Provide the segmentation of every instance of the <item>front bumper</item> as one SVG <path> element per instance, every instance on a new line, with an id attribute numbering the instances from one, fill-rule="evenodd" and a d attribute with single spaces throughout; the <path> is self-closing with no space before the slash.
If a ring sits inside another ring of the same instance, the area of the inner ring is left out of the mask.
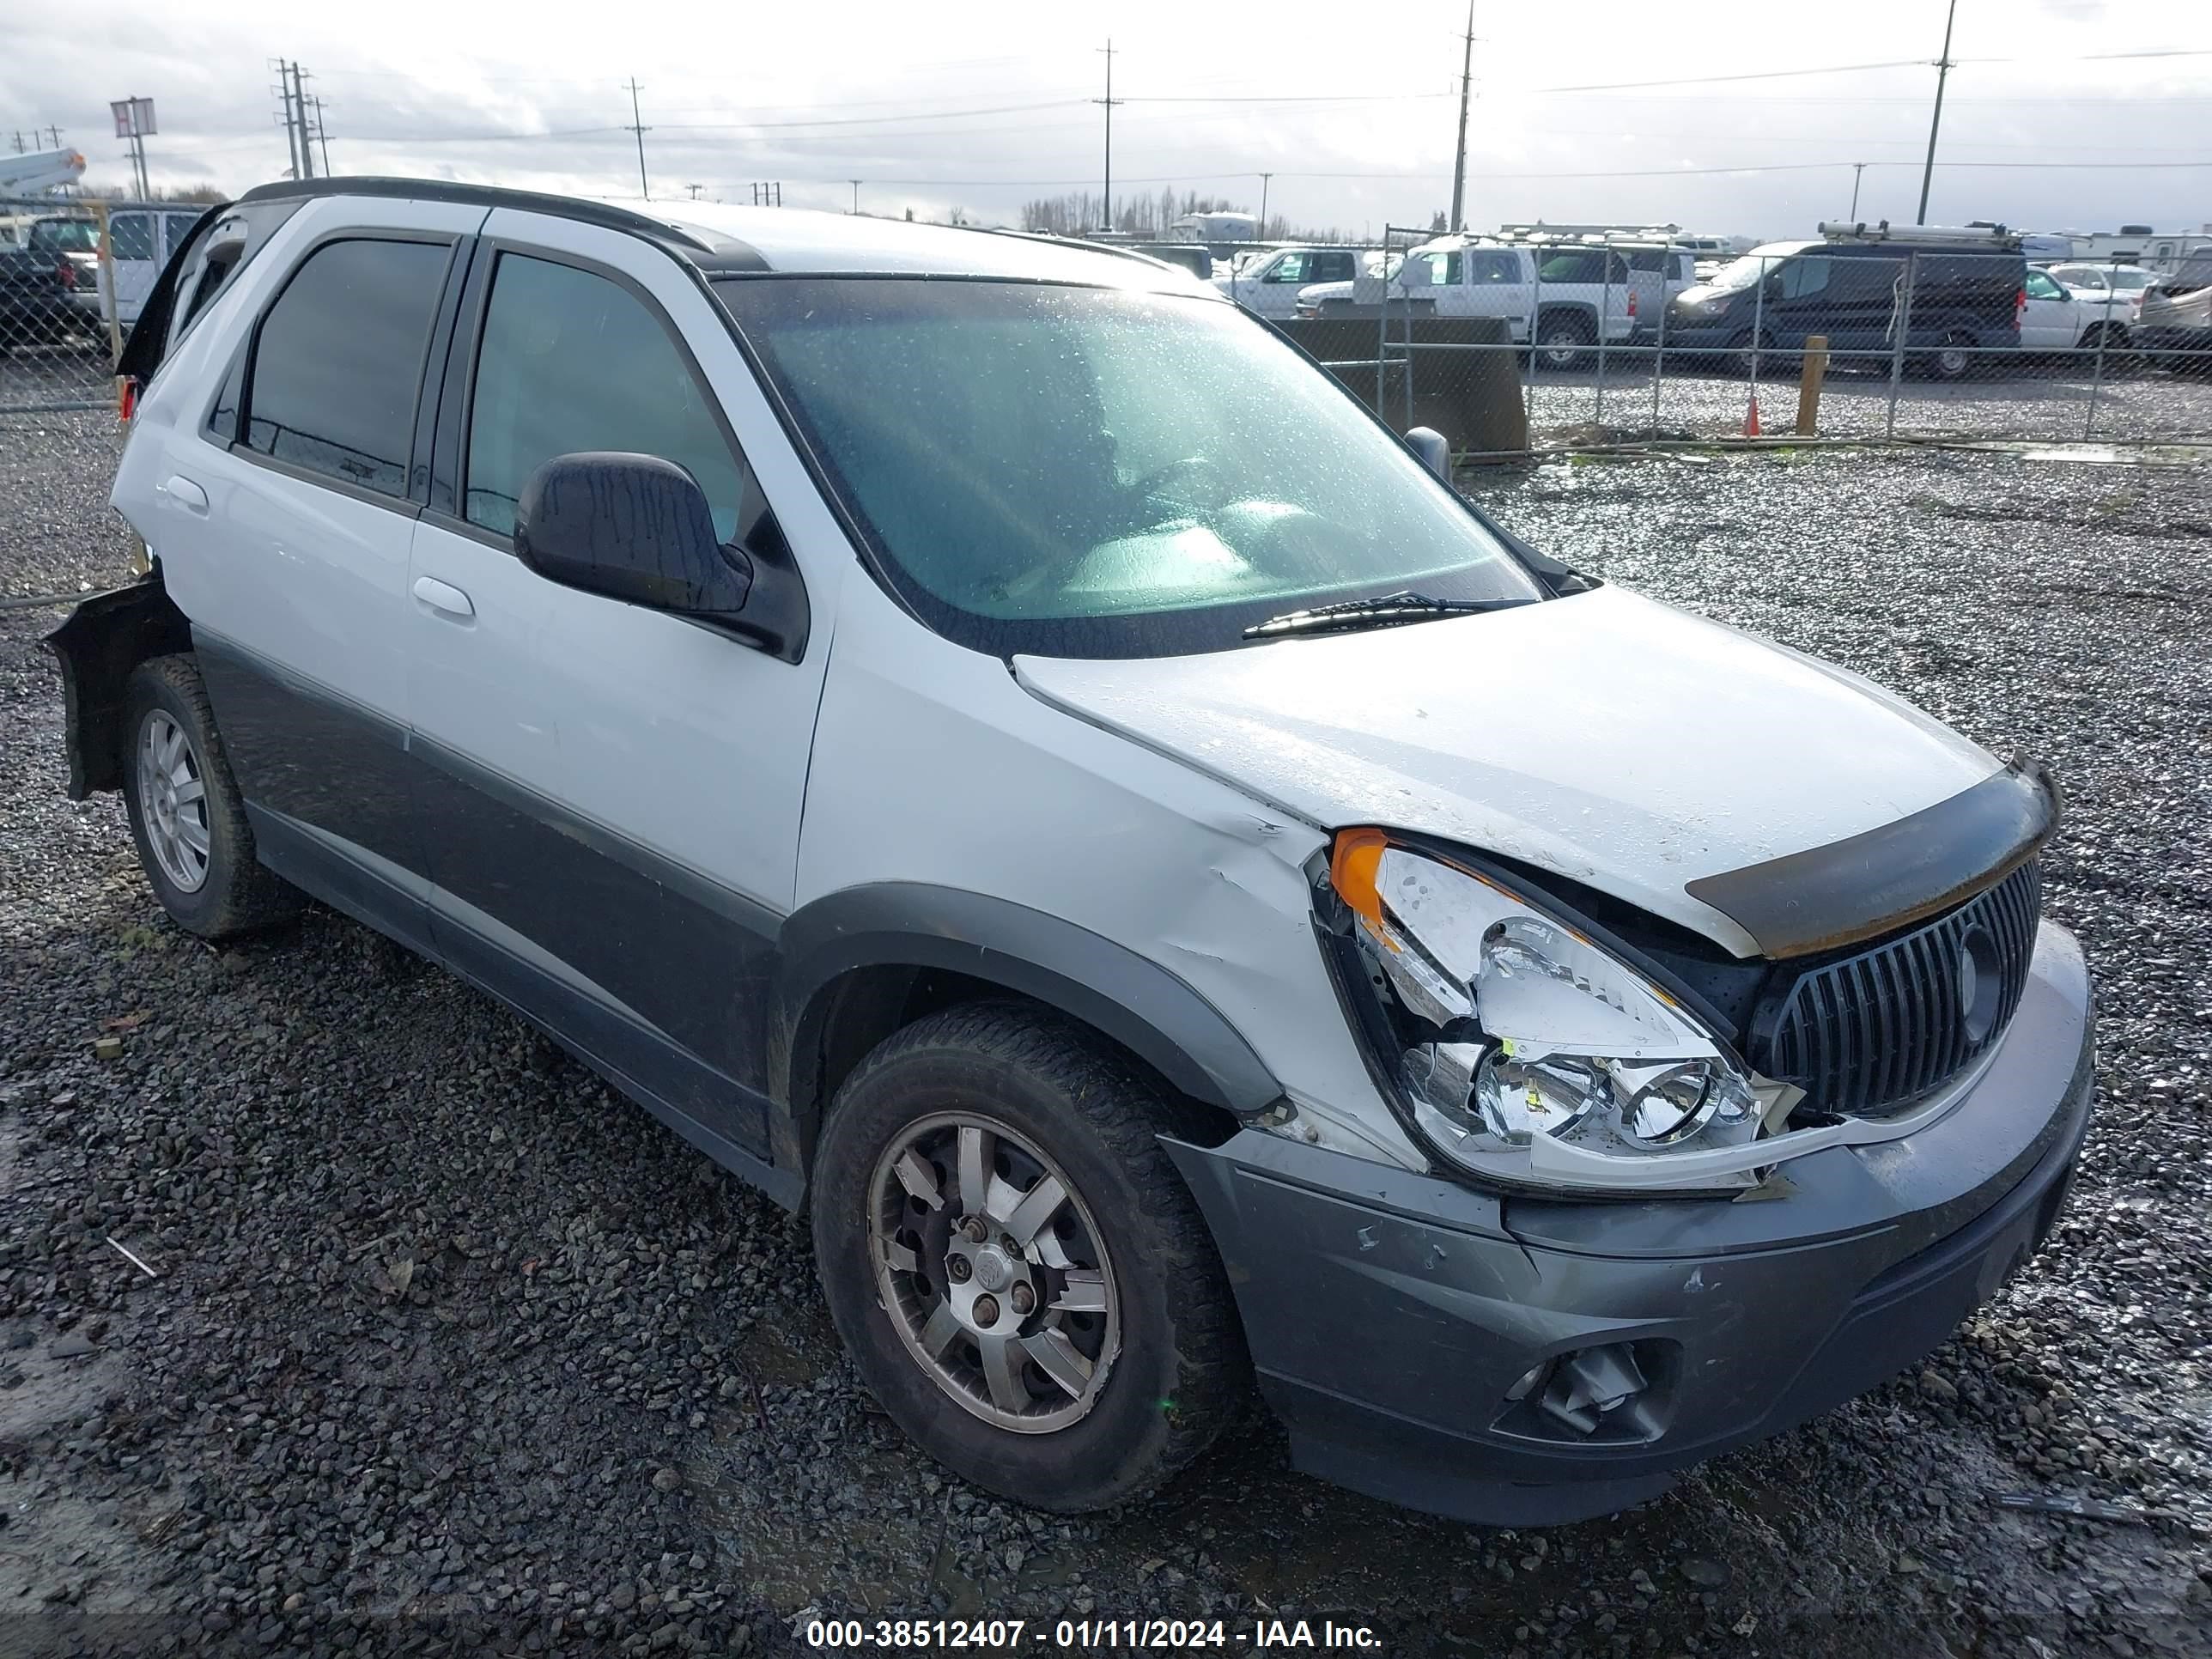
<path id="1" fill-rule="evenodd" d="M 1225 1259 L 1265 1396 L 1288 1428 L 1297 1467 L 1370 1495 L 1464 1520 L 1509 1525 L 1558 1523 L 1613 1511 L 1663 1492 L 1683 1467 L 1784 1431 L 1883 1382 L 1936 1347 L 2047 1236 L 2062 1206 L 2094 1091 L 2087 974 L 2071 936 L 2043 925 L 2026 994 L 1987 1073 L 1949 1115 L 1900 1141 L 1827 1150 L 1790 1161 L 1766 1188 L 1741 1199 L 1607 1202 L 1496 1195 L 1247 1130 L 1215 1149 L 1170 1142 Z M 1635 1406 L 1581 1433 L 1506 1395 L 1535 1365 L 1589 1350 L 1632 1352 L 1648 1385 Z"/>

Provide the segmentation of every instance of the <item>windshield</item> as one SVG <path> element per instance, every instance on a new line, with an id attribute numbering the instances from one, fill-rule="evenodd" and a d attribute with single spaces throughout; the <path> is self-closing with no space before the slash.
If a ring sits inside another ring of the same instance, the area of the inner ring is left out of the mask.
<path id="1" fill-rule="evenodd" d="M 33 249 L 71 252 L 96 252 L 99 245 L 98 229 L 90 220 L 49 219 L 37 222 L 31 227 L 29 245 Z"/>
<path id="2" fill-rule="evenodd" d="M 1777 269 L 1783 259 L 1802 250 L 1806 243 L 1769 244 L 1732 260 L 1707 279 L 1707 286 L 1724 291 L 1738 291 L 1753 287 L 1764 273 Z"/>
<path id="3" fill-rule="evenodd" d="M 1541 597 L 1533 580 L 1463 501 L 1275 331 L 1219 301 L 1006 281 L 736 277 L 716 286 L 901 594 L 942 634 L 994 654 L 1123 657 L 1180 654 L 1237 646 L 1244 628 L 1286 610 L 1408 589 L 1443 600 L 1519 601 Z"/>
<path id="4" fill-rule="evenodd" d="M 2160 286 L 2171 293 L 2190 292 L 2212 285 L 2212 258 L 2191 256 L 2172 275 L 2158 279 Z"/>

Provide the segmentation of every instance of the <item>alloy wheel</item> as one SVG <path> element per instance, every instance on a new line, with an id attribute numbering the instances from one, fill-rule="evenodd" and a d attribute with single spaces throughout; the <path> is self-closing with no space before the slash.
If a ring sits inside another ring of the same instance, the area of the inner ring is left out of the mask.
<path id="1" fill-rule="evenodd" d="M 210 847 L 204 768 L 184 728 L 167 713 L 157 708 L 148 714 L 141 727 L 137 761 L 138 792 L 147 843 L 163 875 L 181 892 L 197 892 L 207 880 Z"/>
<path id="2" fill-rule="evenodd" d="M 1024 1136 L 990 1117 L 964 1112 L 929 1115 L 901 1131 L 878 1158 L 871 1183 L 870 1246 L 882 1304 L 910 1354 L 942 1391 L 976 1418 L 1014 1432 L 1046 1433 L 1079 1421 L 1096 1405 L 1120 1347 L 1121 1306 L 1115 1272 L 1091 1212 L 1058 1164 Z"/>

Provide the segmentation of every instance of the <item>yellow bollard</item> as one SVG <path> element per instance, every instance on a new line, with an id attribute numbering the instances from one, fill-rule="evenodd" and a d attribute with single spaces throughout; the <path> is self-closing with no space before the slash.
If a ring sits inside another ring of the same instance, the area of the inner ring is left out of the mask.
<path id="1" fill-rule="evenodd" d="M 1808 437 L 1816 434 L 1819 403 L 1828 358 L 1829 343 L 1826 336 L 1813 336 L 1807 340 L 1803 354 L 1796 427 L 1796 435 Z"/>

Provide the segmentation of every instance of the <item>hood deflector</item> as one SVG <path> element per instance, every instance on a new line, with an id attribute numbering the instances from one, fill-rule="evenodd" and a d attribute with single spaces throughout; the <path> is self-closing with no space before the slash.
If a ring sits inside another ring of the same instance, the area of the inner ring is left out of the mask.
<path id="1" fill-rule="evenodd" d="M 1790 958 L 1838 948 L 1888 933 L 1977 896 L 2034 857 L 2058 824 L 2060 802 L 2039 764 L 2017 762 L 1957 794 L 1885 825 L 1823 846 L 1689 881 L 1684 890 L 1743 927 L 1770 958 Z"/>

